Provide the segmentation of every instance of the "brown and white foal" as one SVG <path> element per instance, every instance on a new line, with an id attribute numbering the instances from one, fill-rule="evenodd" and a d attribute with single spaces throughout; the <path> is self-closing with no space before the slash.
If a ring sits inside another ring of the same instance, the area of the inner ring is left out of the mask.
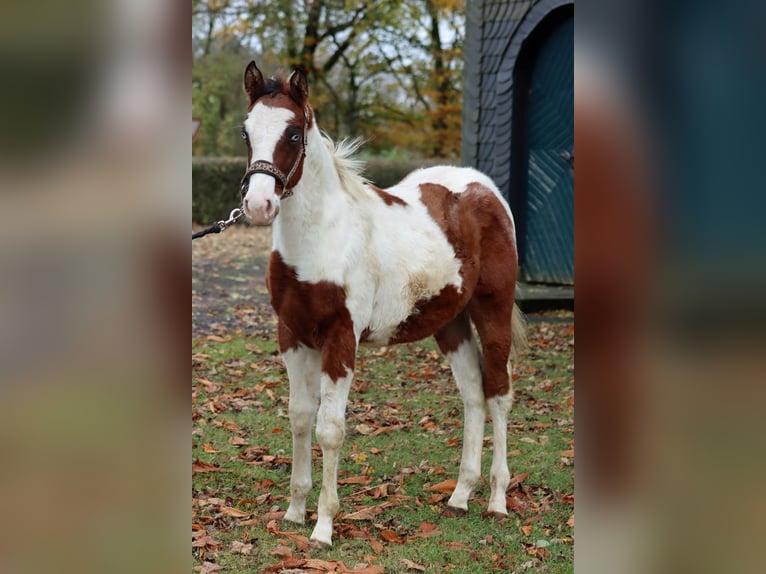
<path id="1" fill-rule="evenodd" d="M 284 519 L 304 524 L 306 499 L 311 487 L 311 430 L 316 421 L 316 437 L 323 451 L 323 474 L 317 522 L 310 539 L 328 546 L 332 541 L 332 520 L 338 510 L 337 477 L 339 454 L 345 435 L 345 411 L 359 343 L 386 345 L 414 341 L 432 335 L 448 358 L 464 404 L 464 438 L 458 483 L 447 505 L 458 512 L 466 510 L 469 497 L 479 480 L 486 405 L 491 415 L 494 434 L 488 511 L 500 515 L 507 515 L 505 491 L 510 481 L 506 450 L 507 416 L 512 400 L 510 366 L 511 347 L 524 342 L 524 324 L 514 302 L 517 262 L 514 222 L 508 206 L 491 180 L 473 169 L 447 166 L 418 170 L 385 192 L 361 178 L 359 164 L 349 158 L 359 144 L 335 144 L 318 130 L 309 100 L 307 78 L 299 69 L 288 78 L 265 79 L 253 61 L 245 69 L 244 87 L 250 103 L 242 134 L 248 149 L 248 169 L 242 182 L 244 212 L 258 225 L 273 224 L 273 248 L 266 278 L 272 305 L 279 317 L 278 341 L 290 380 L 289 411 L 293 442 L 291 501 Z"/>

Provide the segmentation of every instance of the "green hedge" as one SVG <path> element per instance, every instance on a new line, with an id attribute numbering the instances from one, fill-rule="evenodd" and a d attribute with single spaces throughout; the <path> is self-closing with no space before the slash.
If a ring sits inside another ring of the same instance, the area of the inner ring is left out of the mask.
<path id="1" fill-rule="evenodd" d="M 246 158 L 192 157 L 192 218 L 194 222 L 206 225 L 214 221 L 226 218 L 231 210 L 238 205 L 240 198 L 239 185 L 241 178 L 245 171 Z M 366 163 L 365 176 L 377 185 L 384 188 L 394 185 L 414 169 L 445 162 L 436 160 L 417 160 L 370 159 Z"/>

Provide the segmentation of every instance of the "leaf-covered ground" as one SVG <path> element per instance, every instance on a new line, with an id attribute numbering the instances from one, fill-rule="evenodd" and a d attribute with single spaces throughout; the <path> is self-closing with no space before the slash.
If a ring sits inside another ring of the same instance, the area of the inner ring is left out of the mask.
<path id="1" fill-rule="evenodd" d="M 483 517 L 489 491 L 486 479 L 491 459 L 491 425 L 485 425 L 484 480 L 472 498 L 466 517 L 444 518 L 441 513 L 457 478 L 462 438 L 462 406 L 447 363 L 431 340 L 393 348 L 361 348 L 347 412 L 347 438 L 341 456 L 339 475 L 341 510 L 335 521 L 334 547 L 316 550 L 307 544 L 316 514 L 303 526 L 281 522 L 289 497 L 291 443 L 287 407 L 288 383 L 273 337 L 274 324 L 263 282 L 270 230 L 235 228 L 223 234 L 194 242 L 192 377 L 193 448 L 192 539 L 194 570 L 201 572 L 265 572 L 289 574 L 304 572 L 573 572 L 574 526 L 574 439 L 573 314 L 562 312 L 530 317 L 530 351 L 515 364 L 515 400 L 509 423 L 509 454 L 513 480 L 507 492 L 509 516 L 501 521 Z M 321 473 L 321 450 L 314 446 L 314 487 L 307 506 L 315 514 Z"/>

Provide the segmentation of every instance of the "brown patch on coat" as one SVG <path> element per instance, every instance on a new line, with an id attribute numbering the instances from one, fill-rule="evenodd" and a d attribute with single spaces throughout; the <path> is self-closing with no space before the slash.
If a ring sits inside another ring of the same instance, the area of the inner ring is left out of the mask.
<path id="1" fill-rule="evenodd" d="M 299 342 L 308 347 L 321 351 L 321 370 L 334 381 L 346 376 L 348 370 L 354 368 L 356 345 L 352 319 L 346 305 L 346 294 L 339 285 L 326 281 L 312 283 L 300 281 L 294 268 L 285 264 L 279 252 L 272 251 L 267 274 L 267 285 L 271 299 L 271 303 L 279 318 L 278 339 L 281 353 L 296 347 Z"/>
<path id="2" fill-rule="evenodd" d="M 397 205 L 406 206 L 407 202 L 403 199 L 399 197 L 389 193 L 378 187 L 374 185 L 370 184 L 369 187 L 371 189 L 382 199 L 387 206 Z"/>
<path id="3" fill-rule="evenodd" d="M 433 298 L 417 304 L 415 312 L 397 329 L 394 342 L 402 342 L 435 333 L 441 349 L 446 353 L 456 350 L 470 335 L 467 322 L 461 314 L 466 311 L 477 328 L 482 345 L 484 394 L 486 399 L 509 393 L 510 385 L 507 364 L 511 346 L 511 321 L 518 264 L 513 223 L 501 202 L 491 189 L 478 182 L 468 184 L 464 193 L 453 193 L 441 184 L 420 184 L 421 199 L 432 217 L 445 234 L 461 263 L 460 274 L 463 282 L 461 292 L 449 285 Z"/>
<path id="4" fill-rule="evenodd" d="M 469 317 L 467 312 L 463 311 L 458 316 L 437 332 L 434 336 L 440 349 L 444 355 L 457 351 L 461 344 L 471 338 L 471 329 Z"/>

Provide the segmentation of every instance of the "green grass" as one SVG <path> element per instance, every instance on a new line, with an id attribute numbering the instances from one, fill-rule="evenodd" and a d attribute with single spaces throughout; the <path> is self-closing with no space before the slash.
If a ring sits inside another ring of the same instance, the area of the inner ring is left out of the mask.
<path id="1" fill-rule="evenodd" d="M 194 566 L 213 561 L 227 572 L 278 572 L 282 556 L 271 552 L 292 553 L 293 557 L 342 561 L 349 569 L 366 564 L 381 566 L 388 572 L 407 572 L 406 559 L 425 567 L 427 572 L 573 572 L 573 452 L 574 429 L 573 330 L 570 323 L 537 323 L 530 327 L 531 351 L 516 364 L 515 401 L 509 419 L 509 446 L 511 473 L 520 480 L 508 490 L 510 516 L 502 521 L 484 518 L 489 490 L 486 480 L 491 460 L 491 426 L 487 418 L 482 468 L 485 479 L 474 494 L 466 517 L 450 518 L 440 516 L 449 494 L 428 490 L 429 486 L 457 477 L 462 441 L 462 405 L 447 363 L 431 341 L 385 349 L 361 349 L 347 412 L 347 437 L 341 455 L 339 478 L 367 482 L 339 486 L 341 512 L 336 520 L 332 549 L 305 548 L 305 540 L 313 529 L 315 514 L 303 527 L 276 519 L 288 506 L 291 444 L 287 407 L 288 383 L 273 341 L 257 338 L 208 338 L 193 340 L 193 460 L 227 471 L 203 472 L 211 468 L 198 465 L 193 475 L 193 528 L 197 530 Z M 321 477 L 321 453 L 314 442 L 313 472 L 314 486 L 306 507 L 315 513 Z M 346 514 L 390 502 L 370 520 L 344 520 Z"/>

